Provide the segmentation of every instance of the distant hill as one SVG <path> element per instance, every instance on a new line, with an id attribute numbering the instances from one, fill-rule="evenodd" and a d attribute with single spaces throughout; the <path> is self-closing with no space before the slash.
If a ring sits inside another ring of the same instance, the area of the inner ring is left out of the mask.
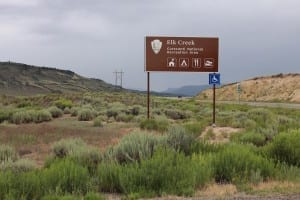
<path id="1" fill-rule="evenodd" d="M 258 77 L 240 82 L 241 91 L 240 96 L 241 101 L 255 101 L 278 102 L 291 102 L 300 103 L 300 76 L 299 72 L 294 74 L 281 74 L 270 76 L 262 77 Z M 216 90 L 216 100 L 229 100 L 234 101 L 238 100 L 237 83 L 232 83 L 230 84 L 224 85 Z M 200 93 L 197 97 L 200 99 L 212 99 L 212 90 L 205 90 Z"/>
<path id="2" fill-rule="evenodd" d="M 165 93 L 177 95 L 186 96 L 195 96 L 200 92 L 210 87 L 208 86 L 210 85 L 188 85 L 190 86 L 185 86 L 178 88 L 170 88 L 162 92 Z"/>
<path id="3" fill-rule="evenodd" d="M 79 75 L 71 71 L 52 68 L 46 67 L 40 67 L 18 63 L 10 62 L 0 62 L 0 94 L 13 95 L 32 95 L 36 94 L 59 93 L 73 92 L 102 91 L 109 91 L 122 90 L 120 87 L 116 87 L 101 80 L 88 78 Z"/>

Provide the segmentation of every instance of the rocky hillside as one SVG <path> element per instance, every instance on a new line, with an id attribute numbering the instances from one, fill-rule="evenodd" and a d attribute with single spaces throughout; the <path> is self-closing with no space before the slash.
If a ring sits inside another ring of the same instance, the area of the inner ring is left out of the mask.
<path id="1" fill-rule="evenodd" d="M 0 94 L 13 95 L 32 95 L 36 94 L 57 93 L 76 92 L 99 91 L 103 91 L 122 90 L 119 88 L 115 88 L 115 86 L 108 84 L 101 80 L 95 79 L 86 78 L 79 75 L 71 71 L 45 67 L 40 67 L 17 63 L 9 62 L 0 62 Z"/>
<path id="2" fill-rule="evenodd" d="M 262 77 L 258 77 L 240 82 L 240 101 L 256 101 L 279 102 L 289 102 L 300 103 L 300 74 L 296 73 L 297 74 L 281 74 L 270 76 Z M 238 100 L 239 96 L 238 91 L 238 83 L 234 83 L 230 84 L 224 85 L 216 90 L 216 100 L 227 100 L 234 101 Z M 197 97 L 203 100 L 208 99 L 212 99 L 212 89 L 208 89 L 200 93 Z"/>

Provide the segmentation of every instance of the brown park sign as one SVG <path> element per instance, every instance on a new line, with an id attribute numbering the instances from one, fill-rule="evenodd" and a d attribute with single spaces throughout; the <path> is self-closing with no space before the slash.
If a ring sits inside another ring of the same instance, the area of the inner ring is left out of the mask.
<path id="1" fill-rule="evenodd" d="M 147 36 L 145 39 L 145 71 L 151 72 L 152 71 L 160 71 L 191 72 L 218 72 L 218 38 L 210 38 L 188 37 L 173 37 Z"/>

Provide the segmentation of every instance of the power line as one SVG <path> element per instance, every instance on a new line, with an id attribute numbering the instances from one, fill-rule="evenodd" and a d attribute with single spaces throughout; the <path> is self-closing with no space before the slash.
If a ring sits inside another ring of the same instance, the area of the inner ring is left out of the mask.
<path id="1" fill-rule="evenodd" d="M 124 72 L 122 70 L 120 71 L 115 70 L 117 71 L 113 72 L 115 75 L 115 86 L 120 86 L 122 89 L 123 85 L 123 78 Z"/>

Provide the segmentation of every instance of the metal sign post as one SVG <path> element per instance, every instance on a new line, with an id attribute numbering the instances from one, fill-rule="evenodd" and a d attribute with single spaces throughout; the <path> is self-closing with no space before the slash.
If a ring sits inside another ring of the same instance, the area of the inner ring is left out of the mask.
<path id="1" fill-rule="evenodd" d="M 150 117 L 150 72 L 147 72 L 147 119 L 151 118 Z"/>
<path id="2" fill-rule="evenodd" d="M 215 103 L 215 89 L 216 87 L 214 83 L 213 85 L 213 122 L 212 126 L 215 127 L 216 126 L 215 123 L 216 125 L 215 120 L 215 106 L 216 108 Z"/>
<path id="3" fill-rule="evenodd" d="M 241 84 L 239 83 L 237 83 L 237 87 L 238 97 L 238 101 L 240 104 L 240 100 L 241 88 Z"/>
<path id="4" fill-rule="evenodd" d="M 216 120 L 215 114 L 216 100 L 215 95 L 216 85 L 220 85 L 221 84 L 220 79 L 220 74 L 214 73 L 210 73 L 209 76 L 209 85 L 213 85 L 213 117 L 212 126 L 214 127 L 216 126 L 216 122 L 215 118 Z"/>

